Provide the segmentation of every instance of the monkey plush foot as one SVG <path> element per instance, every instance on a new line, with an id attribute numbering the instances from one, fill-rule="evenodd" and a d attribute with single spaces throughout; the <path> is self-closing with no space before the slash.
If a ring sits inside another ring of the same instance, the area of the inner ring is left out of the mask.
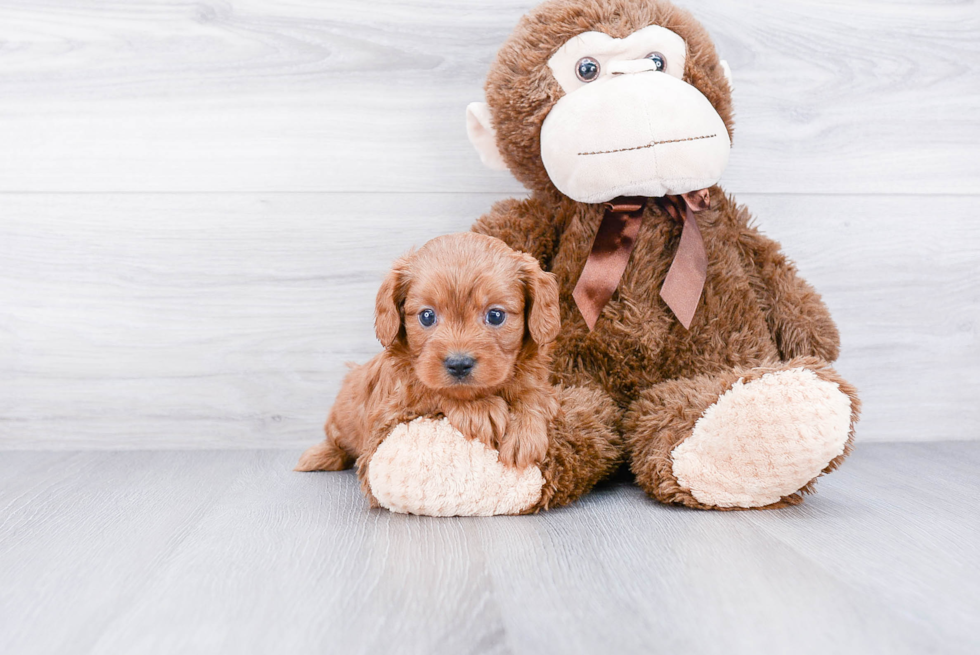
<path id="1" fill-rule="evenodd" d="M 747 383 L 739 381 L 705 411 L 689 437 L 672 451 L 673 473 L 680 485 L 687 488 L 700 503 L 722 507 L 759 507 L 772 504 L 797 491 L 816 478 L 831 461 L 843 453 L 849 435 L 851 407 L 849 398 L 833 383 L 819 379 L 814 372 L 799 368 L 771 373 Z"/>
<path id="2" fill-rule="evenodd" d="M 631 436 L 634 453 L 632 467 L 640 483 L 657 499 L 701 508 L 724 509 L 773 508 L 799 503 L 818 476 L 835 468 L 848 452 L 858 404 L 854 390 L 826 365 L 812 367 L 785 365 L 672 382 L 672 388 L 659 390 L 633 409 L 630 421 L 637 432 Z"/>
<path id="3" fill-rule="evenodd" d="M 519 470 L 501 464 L 497 451 L 461 434 L 446 421 L 422 418 L 397 426 L 371 456 L 369 465 L 360 471 L 374 501 L 379 505 L 395 512 L 435 516 L 482 516 L 529 513 L 565 505 L 585 494 L 601 479 L 609 475 L 622 461 L 623 451 L 622 442 L 615 428 L 620 415 L 613 401 L 600 390 L 577 387 L 558 387 L 560 410 L 549 427 L 549 446 L 542 465 Z"/>
<path id="4" fill-rule="evenodd" d="M 368 476 L 371 492 L 380 505 L 394 512 L 436 516 L 484 516 L 521 513 L 534 506 L 541 498 L 544 479 L 539 468 L 534 466 L 521 470 L 505 466 L 500 462 L 497 451 L 476 440 L 466 438 L 445 419 L 420 418 L 396 427 L 371 457 Z"/>

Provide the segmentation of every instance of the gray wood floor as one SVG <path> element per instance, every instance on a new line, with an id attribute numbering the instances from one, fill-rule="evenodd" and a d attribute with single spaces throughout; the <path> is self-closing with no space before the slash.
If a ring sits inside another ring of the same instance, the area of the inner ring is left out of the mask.
<path id="1" fill-rule="evenodd" d="M 299 475 L 290 471 L 297 451 L 0 452 L 0 653 L 535 653 L 976 653 L 980 648 L 980 582 L 979 443 L 864 444 L 842 470 L 820 482 L 820 492 L 800 507 L 776 512 L 706 513 L 655 505 L 627 481 L 609 483 L 572 507 L 535 516 L 436 520 L 367 509 L 352 473 Z"/>

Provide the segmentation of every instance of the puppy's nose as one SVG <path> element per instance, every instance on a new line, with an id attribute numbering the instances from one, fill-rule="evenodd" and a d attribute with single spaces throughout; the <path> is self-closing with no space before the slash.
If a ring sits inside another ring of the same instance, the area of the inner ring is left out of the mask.
<path id="1" fill-rule="evenodd" d="M 475 360 L 471 355 L 457 354 L 450 354 L 444 361 L 444 365 L 448 373 L 453 377 L 459 380 L 466 378 L 471 372 L 475 364 Z"/>

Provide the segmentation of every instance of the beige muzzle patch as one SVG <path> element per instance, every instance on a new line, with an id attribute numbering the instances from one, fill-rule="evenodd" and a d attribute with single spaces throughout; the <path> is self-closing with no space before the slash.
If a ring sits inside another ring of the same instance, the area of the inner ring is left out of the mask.
<path id="1" fill-rule="evenodd" d="M 656 72 L 644 72 L 634 74 L 614 75 L 578 89 L 560 99 L 544 121 L 541 133 L 541 157 L 550 179 L 562 193 L 579 202 L 592 203 L 606 202 L 620 196 L 658 197 L 681 194 L 709 187 L 718 182 L 728 162 L 731 144 L 725 124 L 706 97 L 693 86 L 673 76 Z"/>

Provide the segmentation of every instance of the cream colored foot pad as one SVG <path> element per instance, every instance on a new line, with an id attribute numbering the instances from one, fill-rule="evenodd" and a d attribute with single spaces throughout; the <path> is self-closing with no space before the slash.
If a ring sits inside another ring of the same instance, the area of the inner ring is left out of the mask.
<path id="1" fill-rule="evenodd" d="M 378 449 L 370 461 L 368 478 L 371 489 L 381 506 L 395 512 L 434 516 L 485 516 L 519 513 L 539 501 L 544 480 L 538 467 L 530 467 L 521 471 L 499 463 L 498 453 L 480 442 L 466 438 L 445 419 L 437 420 L 422 418 L 396 427 Z"/>
<path id="2" fill-rule="evenodd" d="M 691 436 L 673 450 L 673 472 L 679 483 L 690 490 L 693 497 L 703 504 L 721 507 L 762 507 L 797 491 L 821 472 L 832 459 L 843 452 L 849 434 L 851 406 L 848 397 L 840 391 L 837 384 L 821 380 L 810 370 L 798 368 L 769 374 L 748 383 L 738 382 L 706 410 L 695 426 Z"/>

